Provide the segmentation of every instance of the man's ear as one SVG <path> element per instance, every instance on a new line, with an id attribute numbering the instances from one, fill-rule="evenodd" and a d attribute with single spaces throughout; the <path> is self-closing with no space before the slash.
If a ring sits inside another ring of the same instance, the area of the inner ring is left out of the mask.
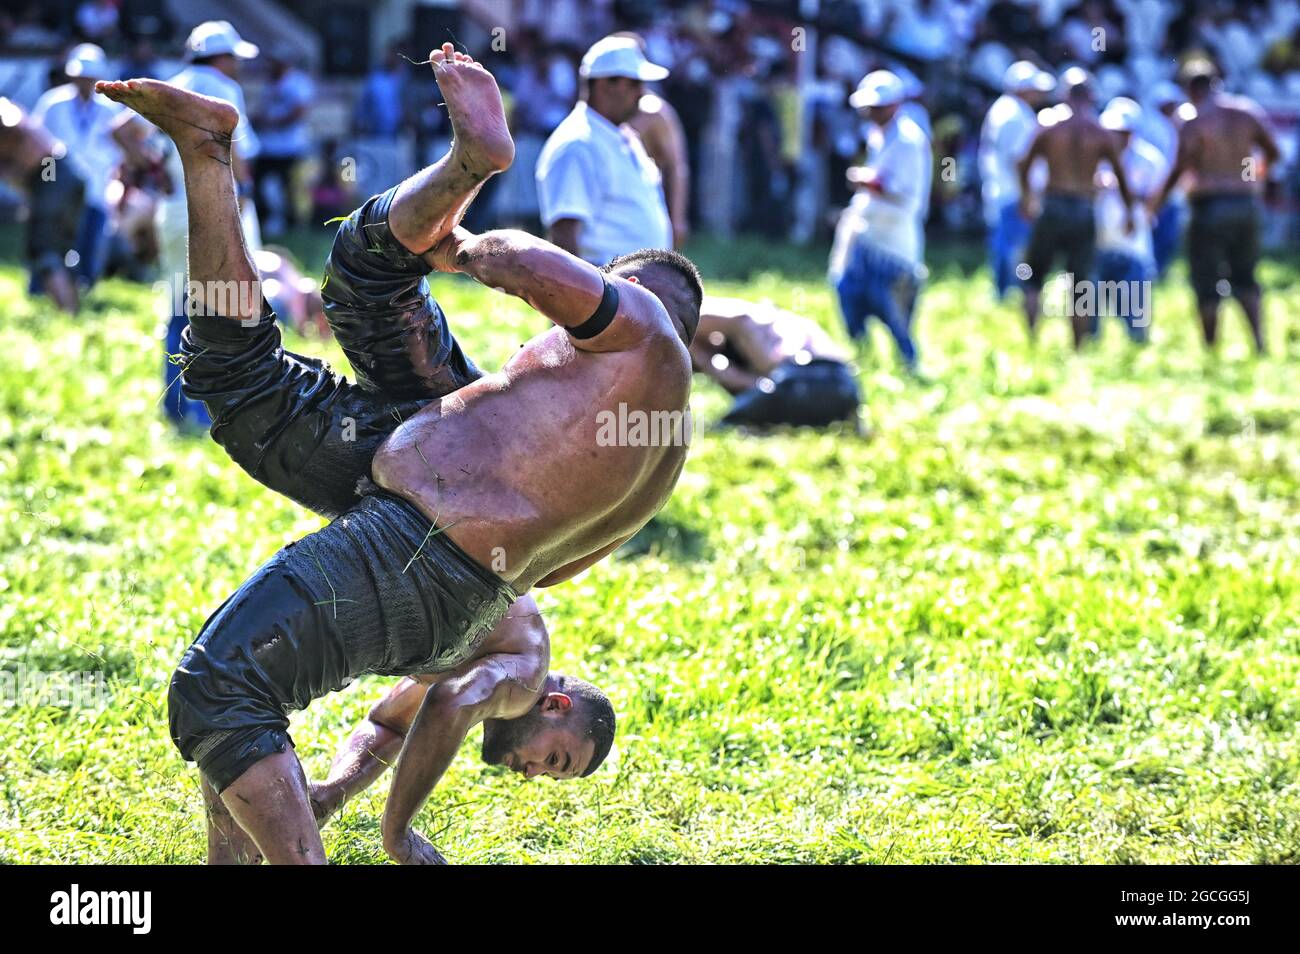
<path id="1" fill-rule="evenodd" d="M 636 284 L 641 284 L 638 277 L 634 275 L 626 276 L 625 277 L 628 282 Z"/>
<path id="2" fill-rule="evenodd" d="M 568 712 L 572 707 L 572 700 L 567 694 L 560 692 L 552 692 L 544 696 L 540 704 L 542 713 L 554 713 L 563 714 Z"/>

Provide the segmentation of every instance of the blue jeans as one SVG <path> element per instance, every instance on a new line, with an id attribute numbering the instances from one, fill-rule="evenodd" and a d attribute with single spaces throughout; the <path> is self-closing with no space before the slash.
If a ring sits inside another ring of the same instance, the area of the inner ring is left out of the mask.
<path id="1" fill-rule="evenodd" d="M 1100 250 L 1097 255 L 1096 270 L 1099 283 L 1119 283 L 1119 291 L 1116 300 L 1116 316 L 1123 321 L 1128 335 L 1134 342 L 1145 343 L 1148 338 L 1152 303 L 1150 299 L 1150 286 L 1146 284 L 1154 278 L 1154 266 L 1151 262 L 1124 252 L 1112 250 Z M 1099 331 L 1099 318 L 1094 314 L 1092 331 L 1095 336 Z M 1098 308 L 1101 303 L 1099 293 Z"/>
<path id="2" fill-rule="evenodd" d="M 999 299 L 1004 298 L 1008 290 L 1020 284 L 1014 270 L 1022 259 L 1024 248 L 1030 235 L 1030 225 L 1020 214 L 1017 199 L 1002 205 L 997 214 L 995 222 L 988 235 L 988 246 L 990 265 Z"/>
<path id="3" fill-rule="evenodd" d="M 88 287 L 94 284 L 102 273 L 107 245 L 107 232 L 108 216 L 106 210 L 87 205 L 83 210 L 77 233 L 76 248 L 80 259 L 74 272 L 83 285 Z"/>
<path id="4" fill-rule="evenodd" d="M 188 317 L 182 308 L 181 313 L 171 315 L 165 338 L 164 388 L 163 407 L 168 419 L 178 426 L 188 426 L 196 428 L 207 428 L 211 426 L 211 419 L 204 404 L 186 397 L 182 392 L 180 377 L 181 365 L 173 362 L 170 357 L 182 354 L 182 334 L 188 325 Z"/>
<path id="5" fill-rule="evenodd" d="M 894 338 L 902 359 L 910 370 L 917 364 L 917 353 L 910 331 L 913 309 L 919 285 L 915 266 L 865 243 L 859 243 L 850 253 L 843 274 L 835 284 L 842 313 L 849 334 L 855 341 L 865 335 L 867 318 L 874 316 L 881 320 Z"/>
<path id="6" fill-rule="evenodd" d="M 1157 216 L 1153 225 L 1152 239 L 1155 264 L 1158 275 L 1163 276 L 1177 253 L 1185 215 L 1185 207 L 1180 203 L 1166 203 Z"/>

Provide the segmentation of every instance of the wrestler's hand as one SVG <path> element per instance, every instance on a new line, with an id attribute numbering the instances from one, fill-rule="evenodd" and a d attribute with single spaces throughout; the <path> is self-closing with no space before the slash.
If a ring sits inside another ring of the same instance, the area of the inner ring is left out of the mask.
<path id="1" fill-rule="evenodd" d="M 474 237 L 473 233 L 459 225 L 421 257 L 436 271 L 451 273 L 461 271 L 456 259 L 465 241 Z"/>
<path id="2" fill-rule="evenodd" d="M 409 829 L 395 839 L 385 841 L 385 850 L 391 860 L 399 864 L 408 865 L 447 865 L 447 861 L 428 840 L 413 829 Z"/>
<path id="3" fill-rule="evenodd" d="M 339 811 L 345 801 L 342 792 L 325 783 L 310 783 L 309 788 L 309 798 L 318 827 L 323 828 L 331 817 Z"/>

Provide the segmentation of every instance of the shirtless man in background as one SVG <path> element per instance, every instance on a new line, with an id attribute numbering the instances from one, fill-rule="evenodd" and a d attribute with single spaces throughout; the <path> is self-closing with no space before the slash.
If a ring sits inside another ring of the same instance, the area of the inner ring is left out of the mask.
<path id="1" fill-rule="evenodd" d="M 1064 101 L 1070 116 L 1040 130 L 1019 166 L 1022 214 L 1034 224 L 1024 260 L 1030 272 L 1024 280 L 1024 309 L 1030 340 L 1035 340 L 1043 282 L 1059 254 L 1064 258 L 1067 273 L 1071 276 L 1071 296 L 1077 283 L 1092 281 L 1096 237 L 1095 220 L 1096 178 L 1099 165 L 1106 161 L 1114 172 L 1116 186 L 1126 209 L 1126 231 L 1131 231 L 1133 202 L 1123 170 L 1117 138 L 1101 126 L 1095 115 L 1095 94 L 1090 74 L 1074 66 L 1063 73 Z M 1089 335 L 1094 318 L 1086 308 L 1070 309 L 1074 346 L 1077 350 Z M 1047 162 L 1048 178 L 1040 209 L 1030 186 L 1030 169 L 1040 157 Z"/>
<path id="2" fill-rule="evenodd" d="M 643 414 L 686 413 L 690 386 L 689 346 L 703 293 L 695 266 L 672 251 L 642 251 L 614 260 L 603 271 L 535 237 L 510 231 L 473 235 L 457 226 L 485 180 L 510 165 L 513 150 L 496 81 L 483 67 L 446 44 L 430 56 L 456 135 L 449 155 L 351 215 L 368 253 L 384 260 L 423 304 L 428 270 L 457 271 L 525 300 L 555 325 L 520 348 L 500 373 L 481 376 L 417 410 L 388 437 L 373 458 L 372 475 L 378 485 L 327 527 L 281 550 L 206 622 L 172 679 L 168 695 L 172 735 L 183 756 L 197 762 L 234 822 L 271 863 L 323 863 L 325 858 L 304 773 L 288 739 L 286 711 L 340 688 L 362 673 L 405 676 L 463 673 L 487 653 L 509 656 L 509 648 L 489 646 L 495 626 L 528 589 L 568 580 L 630 539 L 666 502 L 685 462 L 686 442 L 598 441 L 600 411 Z M 99 91 L 147 116 L 175 141 L 182 159 L 190 220 L 190 295 L 212 347 L 242 354 L 244 338 L 275 322 L 263 303 L 212 302 L 210 288 L 255 287 L 259 278 L 244 244 L 228 150 L 239 115 L 229 104 L 151 80 L 99 84 Z M 382 826 L 385 849 L 398 861 L 438 861 L 437 852 L 410 826 L 445 766 L 431 741 L 445 734 L 433 691 L 426 693 L 400 754 Z M 544 689 L 524 673 L 494 683 L 478 714 L 507 719 L 527 713 Z M 328 380 L 312 391 L 298 413 L 347 398 Z M 340 284 L 372 282 L 355 257 L 336 273 Z M 592 752 L 571 753 L 566 775 L 586 772 Z M 428 343 L 416 334 L 391 342 L 399 350 Z"/>
<path id="3" fill-rule="evenodd" d="M 685 133 L 677 112 L 668 101 L 653 91 L 645 91 L 639 100 L 637 110 L 626 123 L 639 134 L 647 153 L 659 169 L 662 177 L 665 201 L 668 208 L 672 226 L 674 247 L 680 249 L 689 238 L 689 213 L 690 167 Z M 612 35 L 634 39 L 646 53 L 644 37 L 634 32 L 625 31 Z"/>
<path id="4" fill-rule="evenodd" d="M 29 209 L 26 231 L 25 257 L 32 276 L 33 290 L 45 293 L 65 312 L 75 314 L 79 308 L 79 293 L 65 256 L 76 247 L 84 201 L 85 185 L 70 163 L 61 163 L 67 147 L 10 100 L 0 96 L 0 177 L 26 195 Z"/>
<path id="5" fill-rule="evenodd" d="M 1219 92 L 1217 68 L 1207 61 L 1195 61 L 1184 67 L 1183 80 L 1196 115 L 1182 126 L 1175 163 L 1151 208 L 1158 212 L 1185 174 L 1193 175 L 1189 196 L 1191 212 L 1187 234 L 1189 277 L 1195 293 L 1206 346 L 1213 350 L 1217 340 L 1219 303 L 1224 279 L 1245 313 L 1258 355 L 1266 353 L 1260 290 L 1254 274 L 1260 253 L 1258 193 L 1269 167 L 1279 159 L 1280 151 L 1258 105 L 1249 99 Z"/>
<path id="6" fill-rule="evenodd" d="M 857 422 L 859 391 L 847 356 L 815 321 L 767 303 L 756 303 L 737 298 L 706 296 L 702 305 L 698 330 L 690 348 L 694 369 L 715 381 L 736 398 L 731 410 L 719 422 L 725 426 L 762 427 L 780 425 L 822 427 L 838 421 Z"/>

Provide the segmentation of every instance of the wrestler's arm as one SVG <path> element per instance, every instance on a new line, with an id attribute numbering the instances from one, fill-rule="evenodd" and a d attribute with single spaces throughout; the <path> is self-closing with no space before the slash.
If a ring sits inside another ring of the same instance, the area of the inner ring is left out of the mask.
<path id="1" fill-rule="evenodd" d="M 477 235 L 459 227 L 427 254 L 426 259 L 436 270 L 461 272 L 483 284 L 519 298 L 560 327 L 575 328 L 591 318 L 602 301 L 605 277 L 616 285 L 621 296 L 618 314 L 612 324 L 595 339 L 599 346 L 584 345 L 590 350 L 610 351 L 637 347 L 649 334 L 663 332 L 662 322 L 655 321 L 655 312 L 664 313 L 654 296 L 624 278 L 604 275 L 597 267 L 540 238 L 518 230 L 496 230 Z"/>
<path id="2" fill-rule="evenodd" d="M 434 683 L 430 677 L 403 677 L 372 707 L 365 720 L 359 724 L 338 751 L 325 781 L 311 786 L 311 797 L 318 822 L 322 824 L 349 800 L 371 785 L 396 761 L 418 713 Z M 487 647 L 550 646 L 545 625 L 531 596 L 526 595 L 515 602 L 484 643 Z M 543 673 L 549 664 L 548 654 L 542 653 Z M 482 664 L 484 657 L 471 662 L 471 666 Z"/>
<path id="3" fill-rule="evenodd" d="M 1164 184 L 1150 204 L 1151 212 L 1158 212 L 1167 201 L 1171 192 L 1175 189 L 1182 178 L 1194 165 L 1194 157 L 1195 130 L 1192 123 L 1187 123 L 1178 139 L 1178 145 L 1174 164 L 1165 180 Z"/>
<path id="4" fill-rule="evenodd" d="M 433 847 L 411 827 L 415 817 L 451 763 L 470 728 L 488 719 L 510 719 L 525 715 L 537 700 L 549 666 L 549 643 L 539 652 L 536 638 L 523 638 L 520 652 L 498 651 L 476 659 L 427 690 L 401 747 L 381 826 L 384 848 L 392 859 L 401 863 L 446 863 Z"/>
<path id="5" fill-rule="evenodd" d="M 1027 151 L 1017 165 L 1017 169 L 1020 188 L 1020 204 L 1021 214 L 1028 219 L 1032 210 L 1032 193 L 1030 183 L 1030 171 L 1034 162 L 1043 152 L 1046 133 L 1040 131 L 1034 137 Z"/>

